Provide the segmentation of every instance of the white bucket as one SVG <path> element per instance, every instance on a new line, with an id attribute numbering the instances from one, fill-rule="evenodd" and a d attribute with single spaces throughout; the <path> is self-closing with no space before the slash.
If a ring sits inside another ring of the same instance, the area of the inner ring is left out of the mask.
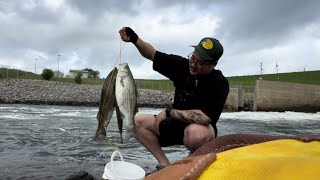
<path id="1" fill-rule="evenodd" d="M 103 179 L 116 180 L 140 180 L 144 179 L 145 175 L 145 171 L 139 166 L 135 164 L 127 162 L 124 162 L 123 158 L 119 151 L 114 151 L 111 157 L 111 162 L 107 163 L 105 167 L 103 176 L 102 177 Z M 120 155 L 121 161 L 115 161 L 113 160 L 116 154 Z"/>

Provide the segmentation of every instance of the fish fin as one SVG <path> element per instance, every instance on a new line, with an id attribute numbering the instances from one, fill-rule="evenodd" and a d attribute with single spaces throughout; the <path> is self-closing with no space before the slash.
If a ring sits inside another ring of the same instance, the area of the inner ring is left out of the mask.
<path id="1" fill-rule="evenodd" d="M 107 128 L 110 122 L 113 115 L 114 109 L 116 107 L 111 108 L 107 113 L 107 116 L 105 120 L 105 125 L 103 125 Z"/>
<path id="2" fill-rule="evenodd" d="M 127 142 L 132 136 L 133 138 L 133 133 L 134 133 L 132 128 L 126 128 L 126 133 L 124 138 Z"/>
<path id="3" fill-rule="evenodd" d="M 94 140 L 101 140 L 106 138 L 106 130 L 103 126 L 101 127 L 100 125 L 96 131 L 95 137 Z"/>
<path id="4" fill-rule="evenodd" d="M 123 117 L 124 117 L 120 110 L 118 104 L 117 106 L 117 102 L 115 102 L 116 112 L 118 127 L 120 135 L 121 143 L 123 143 L 123 135 L 122 137 L 123 131 Z"/>
<path id="5" fill-rule="evenodd" d="M 138 109 L 138 98 L 139 96 L 137 86 L 135 81 L 134 80 L 135 86 L 136 97 L 135 110 L 135 114 L 139 112 Z"/>

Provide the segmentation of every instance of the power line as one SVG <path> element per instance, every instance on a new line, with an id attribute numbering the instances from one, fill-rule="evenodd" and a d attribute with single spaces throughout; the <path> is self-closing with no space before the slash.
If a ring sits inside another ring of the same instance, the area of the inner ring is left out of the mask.
<path id="1" fill-rule="evenodd" d="M 260 79 L 259 77 L 260 81 L 262 79 L 261 75 L 262 77 L 263 65 L 261 61 L 260 68 Z"/>
<path id="2" fill-rule="evenodd" d="M 36 73 L 36 66 L 38 59 L 35 59 L 35 75 Z"/>
<path id="3" fill-rule="evenodd" d="M 58 54 L 57 57 L 58 55 L 58 73 L 57 71 L 58 75 L 58 79 L 60 77 L 59 64 L 60 56 L 62 55 Z"/>
<path id="4" fill-rule="evenodd" d="M 279 79 L 278 67 L 279 65 L 277 64 L 277 60 L 276 62 L 276 66 L 277 76 L 278 81 Z"/>

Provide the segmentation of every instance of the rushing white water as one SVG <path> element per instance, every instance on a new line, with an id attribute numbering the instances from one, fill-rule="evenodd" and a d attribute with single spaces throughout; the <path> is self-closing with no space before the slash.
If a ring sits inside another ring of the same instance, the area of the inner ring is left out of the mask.
<path id="1" fill-rule="evenodd" d="M 110 157 L 115 147 L 119 148 L 125 160 L 137 164 L 142 167 L 147 171 L 152 171 L 157 163 L 151 154 L 134 139 L 121 144 L 115 117 L 112 119 L 107 131 L 107 135 L 108 141 L 92 141 L 98 123 L 96 117 L 99 108 L 95 107 L 48 106 L 20 105 L 16 105 L 0 104 L 0 170 L 1 178 L 8 179 L 64 179 L 69 175 L 83 169 L 99 179 L 103 173 L 104 165 L 110 161 Z M 312 134 L 320 134 L 320 113 L 274 112 L 223 112 L 218 123 L 219 136 L 229 134 L 241 133 L 254 134 L 289 135 Z M 187 156 L 189 152 L 182 146 L 175 146 L 164 149 L 171 162 Z M 162 109 L 140 108 L 138 113 L 148 113 L 155 114 L 159 113 Z"/>

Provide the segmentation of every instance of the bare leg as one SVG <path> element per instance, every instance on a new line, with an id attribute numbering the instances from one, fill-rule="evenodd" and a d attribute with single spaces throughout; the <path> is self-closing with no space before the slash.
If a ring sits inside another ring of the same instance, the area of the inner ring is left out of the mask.
<path id="1" fill-rule="evenodd" d="M 191 154 L 193 152 L 197 149 L 207 143 L 215 137 L 215 133 L 213 128 L 211 125 L 207 126 L 203 126 L 198 124 L 191 124 L 185 128 L 184 133 L 184 144 L 190 151 Z"/>
<path id="2" fill-rule="evenodd" d="M 137 115 L 135 118 L 135 137 L 144 147 L 150 151 L 157 160 L 158 161 L 160 165 L 166 166 L 170 164 L 169 160 L 168 159 L 165 155 L 158 141 L 159 130 L 158 129 L 158 124 L 155 119 L 154 115 L 148 114 L 144 114 L 146 115 Z"/>

